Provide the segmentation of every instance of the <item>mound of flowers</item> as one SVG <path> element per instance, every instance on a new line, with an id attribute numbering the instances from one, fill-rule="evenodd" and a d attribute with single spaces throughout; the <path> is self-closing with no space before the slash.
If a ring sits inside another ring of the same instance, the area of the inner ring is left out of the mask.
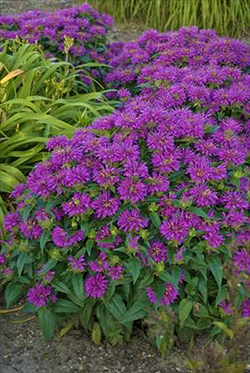
<path id="1" fill-rule="evenodd" d="M 61 58 L 69 52 L 71 62 L 84 63 L 94 60 L 98 60 L 106 48 L 106 34 L 108 29 L 112 27 L 113 23 L 112 17 L 106 14 L 100 14 L 87 3 L 86 4 L 52 12 L 45 12 L 38 10 L 14 15 L 0 16 L 0 40 L 13 39 L 17 37 L 24 41 L 31 43 L 37 42 L 42 45 L 48 54 Z"/>
<path id="2" fill-rule="evenodd" d="M 243 43 L 216 37 L 212 31 L 198 31 L 192 28 L 164 34 L 149 31 L 142 35 L 137 42 L 125 44 L 124 49 L 113 57 L 112 63 L 119 65 L 106 79 L 118 87 L 123 106 L 111 115 L 96 120 L 91 127 L 76 131 L 72 140 L 62 136 L 51 139 L 46 145 L 52 156 L 46 161 L 38 164 L 28 177 L 27 183 L 18 185 L 11 195 L 15 199 L 16 209 L 5 218 L 5 228 L 9 235 L 3 246 L 1 254 L 1 279 L 6 284 L 5 297 L 9 307 L 20 295 L 27 294 L 29 305 L 27 309 L 38 314 L 45 336 L 50 337 L 56 320 L 72 315 L 74 321 L 93 331 L 93 340 L 100 343 L 101 331 L 112 344 L 128 340 L 135 320 L 142 320 L 148 327 L 148 334 L 162 351 L 172 346 L 174 329 L 180 335 L 212 328 L 213 336 L 222 332 L 214 322 L 238 316 L 250 317 L 249 284 L 250 263 L 249 242 L 249 186 L 247 160 L 249 145 L 249 126 L 247 101 L 249 97 L 249 76 L 246 72 L 247 60 L 247 48 Z M 138 49 L 143 43 L 144 51 Z M 115 44 L 112 51 L 118 50 Z"/>

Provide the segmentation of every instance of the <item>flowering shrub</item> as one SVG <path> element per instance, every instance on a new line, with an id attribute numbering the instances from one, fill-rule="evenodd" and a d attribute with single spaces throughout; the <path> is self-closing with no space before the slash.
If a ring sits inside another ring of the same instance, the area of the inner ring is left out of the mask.
<path id="1" fill-rule="evenodd" d="M 108 29 L 112 26 L 113 22 L 112 17 L 106 14 L 101 15 L 89 5 L 86 3 L 82 5 L 46 13 L 42 11 L 37 10 L 15 15 L 0 16 L 0 39 L 13 39 L 17 37 L 24 41 L 25 40 L 31 43 L 39 42 L 44 48 L 47 53 L 55 56 L 61 58 L 69 51 L 69 55 L 71 58 L 71 62 L 80 62 L 85 63 L 91 60 L 96 60 L 106 48 L 106 34 Z"/>
<path id="2" fill-rule="evenodd" d="M 127 43 L 121 53 L 112 59 L 112 63 L 122 64 L 123 70 L 117 68 L 106 79 L 123 88 L 119 93 L 125 101 L 124 105 L 109 116 L 97 119 L 90 128 L 77 130 L 72 140 L 60 135 L 48 141 L 47 148 L 51 153 L 49 160 L 38 164 L 27 178 L 27 183 L 18 185 L 10 195 L 16 199 L 17 208 L 5 218 L 5 228 L 10 235 L 3 245 L 1 256 L 1 280 L 6 284 L 5 296 L 8 307 L 20 296 L 28 293 L 29 304 L 26 309 L 38 313 L 45 337 L 50 338 L 56 320 L 71 314 L 72 318 L 68 327 L 79 322 L 87 329 L 92 329 L 94 343 L 100 343 L 101 331 L 113 345 L 129 338 L 134 320 L 143 320 L 148 327 L 148 334 L 162 352 L 172 346 L 174 329 L 180 336 L 212 328 L 212 336 L 221 333 L 221 319 L 228 323 L 233 316 L 249 317 L 249 281 L 250 263 L 248 223 L 249 193 L 247 158 L 249 123 L 247 119 L 249 92 L 249 77 L 246 73 L 247 59 L 247 47 L 242 43 L 227 39 L 217 38 L 211 30 L 182 29 L 176 33 L 161 34 L 153 31 L 145 32 L 136 43 Z M 132 47 L 130 56 L 125 54 Z"/>

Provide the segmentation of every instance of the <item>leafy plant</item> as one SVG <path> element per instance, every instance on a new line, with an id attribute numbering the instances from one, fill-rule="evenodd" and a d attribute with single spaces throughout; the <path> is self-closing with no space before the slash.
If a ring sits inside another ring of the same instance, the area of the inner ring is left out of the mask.
<path id="1" fill-rule="evenodd" d="M 100 344 L 103 335 L 112 345 L 129 340 L 135 322 L 144 326 L 149 339 L 155 343 L 163 354 L 176 341 L 209 331 L 211 338 L 230 336 L 231 322 L 235 316 L 248 319 L 250 313 L 249 290 L 249 199 L 247 173 L 248 119 L 248 47 L 240 42 L 218 37 L 213 30 L 182 29 L 175 33 L 161 34 L 154 30 L 148 31 L 135 42 L 126 44 L 110 59 L 115 68 L 107 77 L 107 81 L 120 89 L 119 94 L 126 98 L 113 114 L 95 120 L 90 127 L 76 130 L 72 139 L 60 135 L 50 139 L 46 146 L 50 153 L 49 159 L 37 164 L 27 178 L 27 182 L 17 186 L 11 194 L 14 199 L 15 209 L 5 217 L 4 226 L 8 233 L 1 252 L 1 280 L 4 285 L 7 307 L 11 307 L 20 296 L 27 296 L 28 304 L 25 310 L 38 315 L 45 338 L 51 338 L 53 329 L 62 323 L 62 333 L 79 324 L 92 333 L 93 342 Z"/>
<path id="2" fill-rule="evenodd" d="M 20 43 L 16 41 L 6 43 L 0 55 L 0 117 L 1 121 L 0 128 L 0 193 L 9 193 L 15 184 L 25 181 L 25 174 L 30 171 L 36 162 L 46 159 L 47 155 L 44 146 L 49 137 L 58 134 L 72 135 L 77 127 L 85 127 L 95 118 L 113 110 L 106 100 L 101 92 L 96 91 L 95 83 L 90 80 L 92 93 L 85 93 L 85 84 L 78 78 L 80 74 L 89 78 L 86 70 L 91 64 L 82 65 L 76 68 L 67 62 L 56 62 L 46 59 L 39 47 Z M 1 209 L 0 215 L 4 216 L 5 204 L 3 198 L 0 203 Z"/>

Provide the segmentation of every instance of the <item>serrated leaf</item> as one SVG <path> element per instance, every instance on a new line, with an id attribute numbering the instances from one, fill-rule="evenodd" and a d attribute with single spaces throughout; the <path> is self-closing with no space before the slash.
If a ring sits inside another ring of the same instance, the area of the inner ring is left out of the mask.
<path id="1" fill-rule="evenodd" d="M 180 302 L 179 307 L 179 312 L 180 326 L 182 327 L 187 319 L 188 318 L 193 306 L 193 304 L 192 300 L 185 298 Z"/>
<path id="2" fill-rule="evenodd" d="M 44 338 L 47 340 L 51 340 L 53 336 L 55 323 L 55 317 L 54 313 L 50 310 L 44 307 L 40 307 L 38 311 L 38 316 L 40 323 L 41 328 L 43 333 Z"/>
<path id="3" fill-rule="evenodd" d="M 218 255 L 217 254 L 211 255 L 207 257 L 207 262 L 216 281 L 220 291 L 221 288 L 222 281 L 223 275 L 222 264 L 220 259 Z"/>
<path id="4" fill-rule="evenodd" d="M 94 322 L 92 334 L 92 339 L 96 346 L 99 346 L 101 342 L 101 328 L 99 323 L 98 322 Z"/>

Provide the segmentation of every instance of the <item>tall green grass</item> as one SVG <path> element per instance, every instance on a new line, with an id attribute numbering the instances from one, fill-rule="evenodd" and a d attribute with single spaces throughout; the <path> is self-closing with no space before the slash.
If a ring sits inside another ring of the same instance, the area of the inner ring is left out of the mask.
<path id="1" fill-rule="evenodd" d="M 211 28 L 216 30 L 219 35 L 224 35 L 238 37 L 249 33 L 250 25 L 250 0 L 89 0 L 88 2 L 97 9 L 110 14 L 119 22 L 135 21 L 136 20 L 141 21 L 146 27 L 155 28 L 161 31 L 166 31 L 170 29 L 175 30 L 183 26 L 197 26 L 200 28 Z"/>

